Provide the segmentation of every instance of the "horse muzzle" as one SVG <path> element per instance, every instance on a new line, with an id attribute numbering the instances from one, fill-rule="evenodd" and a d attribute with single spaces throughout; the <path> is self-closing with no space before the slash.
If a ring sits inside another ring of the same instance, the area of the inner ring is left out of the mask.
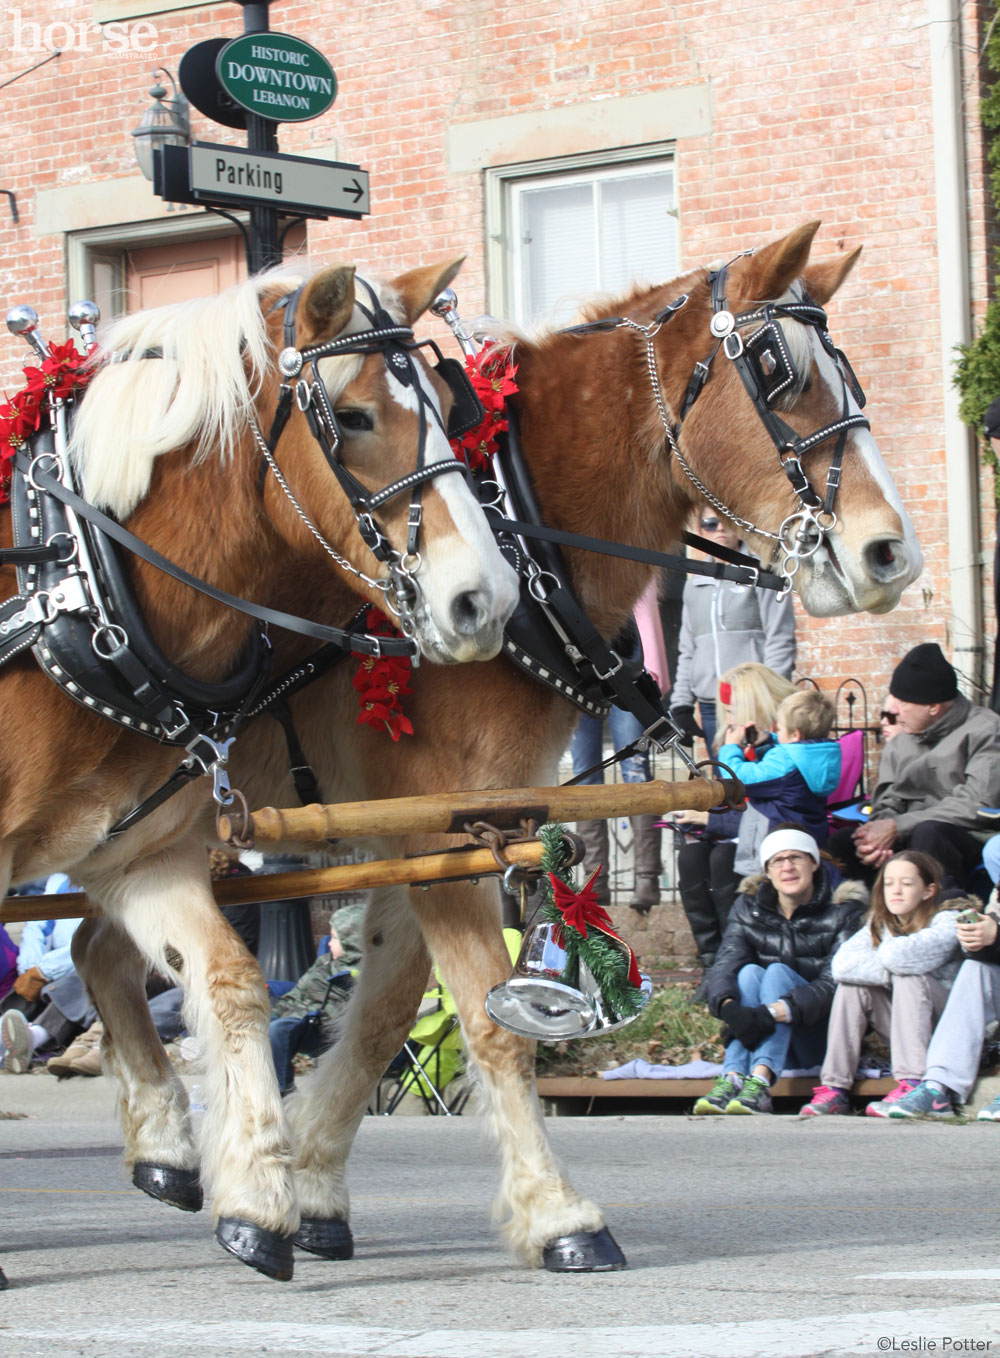
<path id="1" fill-rule="evenodd" d="M 413 616 L 416 638 L 424 655 L 437 663 L 464 663 L 469 661 L 493 659 L 499 652 L 502 644 L 504 627 L 516 604 L 516 577 L 501 557 L 503 572 L 495 577 L 484 576 L 464 586 L 457 582 L 435 609 L 430 602 L 432 591 L 421 591 Z"/>
<path id="2" fill-rule="evenodd" d="M 897 605 L 904 589 L 918 577 L 923 567 L 923 557 L 915 538 L 910 535 L 881 533 L 865 538 L 855 552 L 838 534 L 831 535 L 823 548 L 801 563 L 797 585 L 804 607 L 812 616 L 838 616 L 850 613 L 867 612 L 878 614 L 888 612 Z"/>

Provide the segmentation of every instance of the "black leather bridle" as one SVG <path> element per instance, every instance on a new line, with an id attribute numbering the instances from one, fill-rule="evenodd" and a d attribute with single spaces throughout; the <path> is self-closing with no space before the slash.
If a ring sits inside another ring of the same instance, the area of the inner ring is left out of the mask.
<path id="1" fill-rule="evenodd" d="M 726 307 L 727 264 L 709 275 L 713 312 L 709 327 L 716 342 L 707 357 L 695 364 L 677 419 L 671 420 L 663 398 L 653 350 L 653 336 L 659 327 L 632 326 L 646 335 L 647 359 L 657 406 L 673 456 L 705 499 L 739 528 L 774 542 L 784 553 L 780 569 L 788 589 L 801 561 L 815 554 L 837 522 L 835 504 L 849 432 L 856 428 L 870 429 L 870 422 L 861 412 L 866 397 L 844 353 L 835 346 L 828 332 L 826 312 L 804 293 L 797 300 L 768 302 L 750 311 L 735 314 Z M 681 428 L 709 378 L 712 365 L 720 350 L 734 365 L 757 414 L 776 449 L 779 463 L 798 501 L 798 510 L 784 520 L 776 534 L 743 518 L 705 485 L 688 463 L 678 445 Z M 813 327 L 841 378 L 841 412 L 839 418 L 808 434 L 799 434 L 774 411 L 773 404 L 805 378 L 796 371 L 792 352 L 780 324 L 783 318 Z M 814 488 L 803 466 L 804 456 L 831 438 L 837 438 L 822 497 Z M 681 308 L 688 300 L 685 294 L 657 319 L 660 323 Z M 758 327 L 744 340 L 741 331 L 750 326 Z M 855 414 L 850 411 L 852 397 L 859 409 Z"/>
<path id="2" fill-rule="evenodd" d="M 417 599 L 416 574 L 420 567 L 419 538 L 422 514 L 421 495 L 422 486 L 440 475 L 465 472 L 464 464 L 453 456 L 427 464 L 426 457 L 429 417 L 448 435 L 456 433 L 453 419 L 447 429 L 421 381 L 414 350 L 434 341 L 417 341 L 411 328 L 392 319 L 367 281 L 358 279 L 368 296 L 369 306 L 356 299 L 355 305 L 369 323 L 368 329 L 339 335 L 323 343 L 299 350 L 295 335 L 295 315 L 302 286 L 281 297 L 274 307 L 284 309 L 284 345 L 277 360 L 283 379 L 274 416 L 266 440 L 253 416 L 250 425 L 262 456 L 261 485 L 269 469 L 307 527 L 338 564 L 380 590 L 407 638 L 414 634 L 413 610 Z M 317 366 L 324 357 L 381 352 L 391 377 L 414 393 L 420 418 L 416 469 L 375 492 L 369 491 L 345 466 L 340 455 L 345 439 Z M 374 556 L 388 568 L 388 580 L 375 580 L 362 574 L 328 545 L 299 503 L 280 470 L 275 455 L 278 442 L 290 416 L 293 400 L 304 414 L 311 430 L 354 513 L 360 535 Z M 482 417 L 482 408 L 460 364 L 442 358 L 437 370 L 455 396 L 455 408 L 473 427 Z M 376 511 L 403 492 L 411 491 L 405 552 L 393 548 L 376 519 Z M 304 375 L 311 367 L 311 381 Z"/>

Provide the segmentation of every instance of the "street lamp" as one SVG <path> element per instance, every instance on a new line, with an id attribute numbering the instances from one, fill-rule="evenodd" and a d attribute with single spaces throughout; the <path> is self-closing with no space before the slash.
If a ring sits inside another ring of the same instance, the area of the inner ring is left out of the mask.
<path id="1" fill-rule="evenodd" d="M 165 75 L 173 87 L 173 98 L 167 98 L 167 89 L 160 83 L 154 83 L 148 92 L 153 102 L 145 111 L 138 126 L 132 131 L 136 159 L 145 179 L 153 181 L 153 152 L 155 148 L 170 145 L 187 146 L 190 141 L 190 114 L 188 101 L 178 91 L 173 77 L 167 68 L 156 68 L 153 73 L 154 81 L 158 74 Z"/>

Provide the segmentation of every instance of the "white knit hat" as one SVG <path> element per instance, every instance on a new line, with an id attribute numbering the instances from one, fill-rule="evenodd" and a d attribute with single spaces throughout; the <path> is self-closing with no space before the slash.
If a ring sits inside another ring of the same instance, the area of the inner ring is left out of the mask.
<path id="1" fill-rule="evenodd" d="M 770 859 L 780 852 L 788 850 L 801 852 L 811 856 L 818 866 L 820 862 L 820 852 L 815 839 L 805 831 L 793 829 L 781 829 L 773 832 L 766 836 L 760 845 L 760 861 L 765 870 Z"/>

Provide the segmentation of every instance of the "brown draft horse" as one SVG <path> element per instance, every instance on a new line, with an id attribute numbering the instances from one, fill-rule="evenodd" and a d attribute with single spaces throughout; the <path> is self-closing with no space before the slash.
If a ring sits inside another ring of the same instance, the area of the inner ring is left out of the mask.
<path id="1" fill-rule="evenodd" d="M 283 317 L 275 304 L 291 295 L 297 344 L 304 350 L 348 336 L 339 350 L 318 360 L 318 373 L 342 434 L 340 465 L 371 493 L 436 462 L 455 467 L 444 430 L 450 390 L 414 350 L 390 369 L 388 348 L 377 338 L 351 348 L 350 336 L 372 332 L 362 305 L 377 297 L 393 327 L 409 329 L 461 262 L 420 268 L 385 284 L 356 289 L 354 266 L 332 266 L 307 279 L 282 271 L 254 278 L 218 297 L 168 306 L 122 319 L 107 331 L 108 355 L 82 400 L 69 451 L 88 500 L 112 513 L 147 544 L 214 587 L 273 608 L 281 597 L 297 615 L 312 601 L 333 626 L 344 627 L 364 599 L 384 606 L 386 567 L 363 545 L 354 513 L 302 411 L 294 400 L 268 471 L 252 429 L 270 430 L 278 398 Z M 116 936 L 184 981 L 191 1023 L 211 1051 L 210 1112 L 214 1147 L 203 1164 L 221 1217 L 233 1219 L 235 1234 L 267 1252 L 269 1231 L 285 1243 L 299 1223 L 288 1139 L 267 1042 L 268 998 L 257 966 L 219 914 L 212 896 L 200 818 L 210 799 L 211 781 L 199 777 L 118 838 L 106 840 L 108 829 L 162 785 L 185 754 L 79 707 L 23 652 L 0 672 L 0 889 L 64 868 L 99 902 Z M 378 509 L 378 526 L 400 556 L 408 552 L 415 593 L 408 599 L 415 637 L 428 657 L 458 662 L 495 656 L 516 595 L 516 582 L 463 475 L 436 474 L 422 485 L 419 552 L 409 547 L 410 490 Z M 245 652 L 254 622 L 134 558 L 128 569 L 148 627 L 176 668 L 207 684 L 230 676 Z M 94 988 L 124 1044 L 130 1032 L 103 996 L 108 980 L 121 1000 L 142 1000 L 142 979 L 115 972 Z M 315 641 L 274 630 L 272 674 L 279 675 L 316 647 Z M 139 1111 L 126 1093 L 125 1124 L 157 1127 L 169 1111 L 152 1100 Z M 15 594 L 14 569 L 0 570 L 0 599 Z M 2 515 L 0 546 L 11 546 L 10 514 Z M 402 365 L 412 380 L 407 387 L 396 375 Z"/>
<path id="2" fill-rule="evenodd" d="M 491 1024 L 483 1005 L 485 993 L 509 974 L 494 886 L 488 884 L 374 891 L 366 919 L 367 951 L 343 1036 L 287 1106 L 295 1144 L 294 1180 L 302 1221 L 297 1243 L 330 1259 L 350 1256 L 346 1160 L 373 1088 L 411 1027 L 432 956 L 453 991 L 502 1158 L 502 1184 L 496 1207 L 510 1245 L 528 1263 L 581 1270 L 619 1266 L 623 1259 L 605 1232 L 602 1210 L 575 1190 L 551 1152 L 533 1081 L 533 1045 Z M 516 344 L 522 443 L 545 520 L 550 526 L 662 550 L 677 539 L 701 493 L 672 456 L 647 369 L 645 339 L 627 326 L 591 334 L 554 333 Z M 486 665 L 417 671 L 409 709 L 417 734 L 398 743 L 352 723 L 350 677 L 335 673 L 293 699 L 296 724 L 328 801 L 479 787 L 551 784 L 574 722 L 574 708 L 499 658 Z M 93 921 L 78 930 L 78 961 L 105 1022 L 104 1056 L 123 1082 L 127 1158 L 194 1172 L 198 1163 L 183 1096 L 138 997 L 145 964 L 105 922 Z M 802 561 L 794 580 L 807 608 L 825 614 L 889 610 L 923 564 L 913 531 L 869 432 L 851 428 L 836 507 L 838 521 L 820 550 Z M 794 496 L 759 417 L 731 366 L 717 363 L 681 434 L 680 452 L 705 487 L 743 519 L 774 533 L 795 508 Z M 655 336 L 656 375 L 668 413 L 679 410 L 694 364 L 712 350 L 710 274 L 701 270 L 589 312 L 590 317 L 618 314 L 646 326 L 683 292 L 688 302 Z M 735 311 L 787 296 L 826 304 L 858 256 L 810 263 L 814 224 L 729 265 L 727 303 Z M 789 424 L 804 435 L 841 416 L 844 387 L 838 368 L 812 328 L 786 319 L 784 337 L 795 349 L 799 379 L 778 407 Z M 566 555 L 577 593 L 606 638 L 622 627 L 649 576 L 642 565 L 573 550 Z M 279 733 L 262 722 L 237 750 L 233 778 L 254 805 L 295 803 Z M 379 845 L 389 855 L 435 847 L 428 838 L 413 837 Z M 833 455 L 826 445 L 810 457 L 812 483 L 820 484 Z M 218 1126 L 211 1125 L 207 1153 L 219 1163 Z M 767 558 L 774 543 L 747 533 L 747 540 Z"/>

